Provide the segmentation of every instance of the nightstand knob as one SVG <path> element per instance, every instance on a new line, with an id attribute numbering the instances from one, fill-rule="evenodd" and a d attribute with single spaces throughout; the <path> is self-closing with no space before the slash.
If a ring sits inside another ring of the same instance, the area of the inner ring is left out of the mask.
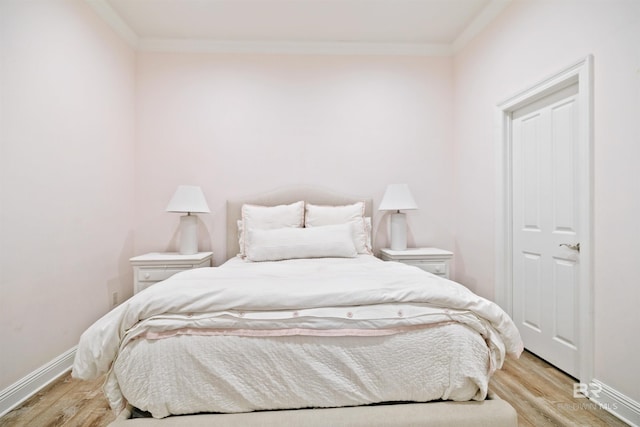
<path id="1" fill-rule="evenodd" d="M 144 274 L 145 279 L 149 279 L 150 278 L 150 274 L 148 272 Z"/>
<path id="2" fill-rule="evenodd" d="M 437 273 L 441 273 L 442 271 L 442 270 L 440 266 L 436 266 L 436 267 L 435 269 Z"/>

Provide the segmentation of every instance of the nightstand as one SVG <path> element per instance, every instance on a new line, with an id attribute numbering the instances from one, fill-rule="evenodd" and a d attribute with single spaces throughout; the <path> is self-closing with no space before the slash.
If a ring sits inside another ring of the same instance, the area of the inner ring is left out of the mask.
<path id="1" fill-rule="evenodd" d="M 212 252 L 201 252 L 191 255 L 183 255 L 173 252 L 167 252 L 165 253 L 150 253 L 134 257 L 130 259 L 131 264 L 134 270 L 134 294 L 156 283 L 166 279 L 181 271 L 198 268 L 211 266 Z"/>
<path id="2" fill-rule="evenodd" d="M 426 271 L 445 278 L 449 279 L 450 262 L 453 256 L 452 252 L 436 248 L 409 248 L 405 250 L 392 250 L 384 247 L 380 252 L 380 259 L 387 261 L 395 261 L 416 266 Z"/>

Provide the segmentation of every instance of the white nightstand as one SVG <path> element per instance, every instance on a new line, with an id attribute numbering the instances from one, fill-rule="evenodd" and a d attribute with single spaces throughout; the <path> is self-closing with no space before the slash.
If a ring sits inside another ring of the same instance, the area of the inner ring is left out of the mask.
<path id="1" fill-rule="evenodd" d="M 426 271 L 443 277 L 449 279 L 450 262 L 453 256 L 452 252 L 436 248 L 409 248 L 405 250 L 392 250 L 384 247 L 380 252 L 380 259 L 387 261 L 395 261 L 416 266 Z"/>
<path id="2" fill-rule="evenodd" d="M 134 294 L 156 283 L 166 279 L 178 272 L 191 269 L 211 266 L 212 252 L 201 252 L 191 255 L 183 255 L 173 252 L 167 252 L 165 253 L 150 253 L 134 257 L 130 259 L 132 265 L 134 270 Z"/>

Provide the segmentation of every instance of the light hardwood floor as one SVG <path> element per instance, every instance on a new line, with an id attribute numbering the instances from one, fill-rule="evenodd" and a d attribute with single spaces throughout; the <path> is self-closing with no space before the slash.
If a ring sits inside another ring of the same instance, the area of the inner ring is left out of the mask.
<path id="1" fill-rule="evenodd" d="M 628 425 L 586 398 L 573 398 L 573 388 L 576 380 L 551 365 L 528 352 L 524 352 L 519 360 L 507 360 L 501 370 L 497 371 L 490 383 L 490 389 L 513 406 L 517 410 L 520 427 L 541 426 L 626 426 Z"/>
<path id="2" fill-rule="evenodd" d="M 604 426 L 611 427 L 627 425 L 586 399 L 573 398 L 573 385 L 575 380 L 530 353 L 525 352 L 519 360 L 507 360 L 502 370 L 498 371 L 490 383 L 490 389 L 512 405 L 518 413 L 520 427 L 569 426 Z M 108 425 L 114 418 L 101 391 L 102 379 L 91 381 L 82 381 L 74 380 L 67 374 L 0 419 L 0 426 L 59 427 L 102 427 Z"/>

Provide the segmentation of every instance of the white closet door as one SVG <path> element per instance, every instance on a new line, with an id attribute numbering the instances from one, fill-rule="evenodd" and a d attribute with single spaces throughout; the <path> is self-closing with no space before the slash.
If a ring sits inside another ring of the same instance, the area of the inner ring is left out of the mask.
<path id="1" fill-rule="evenodd" d="M 512 124 L 513 207 L 513 314 L 527 349 L 573 376 L 578 378 L 579 360 L 579 337 L 578 306 L 580 287 L 579 262 L 579 223 L 580 219 L 576 157 L 578 153 L 578 88 L 576 83 L 514 112 Z"/>

